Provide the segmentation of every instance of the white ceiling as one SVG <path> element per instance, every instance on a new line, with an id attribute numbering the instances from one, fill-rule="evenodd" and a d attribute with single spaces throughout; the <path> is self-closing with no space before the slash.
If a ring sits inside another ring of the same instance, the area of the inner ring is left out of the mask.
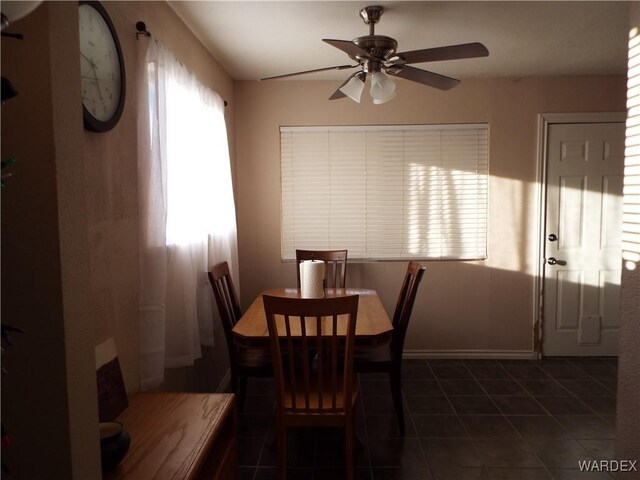
<path id="1" fill-rule="evenodd" d="M 490 55 L 485 58 L 457 60 L 416 65 L 442 74 L 460 78 L 474 77 L 591 74 L 622 74 L 626 72 L 626 54 L 629 2 L 607 1 L 513 1 L 509 2 L 493 1 L 414 1 L 366 1 L 362 2 L 344 1 L 170 1 L 170 5 L 221 64 L 234 80 L 256 80 L 263 77 L 350 63 L 348 55 L 320 40 L 324 38 L 348 40 L 368 34 L 368 27 L 358 15 L 360 8 L 367 5 L 382 5 L 386 9 L 374 33 L 393 37 L 399 42 L 398 52 L 479 41 L 488 48 Z M 329 79 L 344 79 L 350 74 L 339 70 L 293 77 L 300 80 Z"/>

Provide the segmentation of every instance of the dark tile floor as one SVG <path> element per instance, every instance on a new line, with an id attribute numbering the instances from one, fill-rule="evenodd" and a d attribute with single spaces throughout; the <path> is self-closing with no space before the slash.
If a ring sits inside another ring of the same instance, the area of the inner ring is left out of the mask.
<path id="1" fill-rule="evenodd" d="M 356 417 L 357 433 L 361 445 L 356 454 L 356 479 L 424 479 L 447 480 L 484 479 L 534 480 L 541 479 L 571 480 L 611 479 L 606 472 L 580 472 L 578 461 L 593 459 L 613 459 L 615 420 L 617 363 L 615 358 L 550 358 L 540 361 L 518 360 L 405 360 L 403 366 L 403 389 L 405 397 L 406 435 L 399 435 L 386 376 L 377 374 L 360 375 L 360 395 Z M 275 398 L 272 380 L 250 379 L 245 409 L 238 417 L 239 480 L 277 479 L 275 442 Z M 342 430 L 325 429 L 297 429 L 290 432 L 288 462 L 291 479 L 317 480 L 343 478 Z"/>

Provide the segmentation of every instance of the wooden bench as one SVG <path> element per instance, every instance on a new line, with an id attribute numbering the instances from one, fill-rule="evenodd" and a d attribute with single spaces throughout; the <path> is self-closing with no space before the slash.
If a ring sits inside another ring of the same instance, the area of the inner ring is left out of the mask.
<path id="1" fill-rule="evenodd" d="M 190 479 L 225 480 L 237 478 L 237 452 L 236 441 L 235 396 L 230 394 L 171 393 L 138 393 L 129 399 L 129 407 L 116 419 L 123 424 L 132 439 L 128 454 L 115 469 L 104 476 L 105 480 L 125 479 L 134 480 L 161 479 Z"/>

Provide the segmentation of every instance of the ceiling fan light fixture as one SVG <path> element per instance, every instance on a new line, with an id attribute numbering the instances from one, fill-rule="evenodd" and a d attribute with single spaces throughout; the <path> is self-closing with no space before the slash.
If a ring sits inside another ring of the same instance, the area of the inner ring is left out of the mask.
<path id="1" fill-rule="evenodd" d="M 395 97 L 395 90 L 391 95 L 383 99 L 379 99 L 373 98 L 373 104 L 380 105 L 378 104 L 383 104 L 391 100 Z"/>
<path id="2" fill-rule="evenodd" d="M 356 102 L 360 103 L 361 96 L 365 86 L 363 78 L 359 75 L 355 75 L 343 86 L 339 90 L 347 96 Z"/>
<path id="3" fill-rule="evenodd" d="M 395 95 L 395 82 L 382 72 L 378 71 L 371 75 L 371 86 L 370 93 L 374 104 L 382 104 L 392 99 Z"/>

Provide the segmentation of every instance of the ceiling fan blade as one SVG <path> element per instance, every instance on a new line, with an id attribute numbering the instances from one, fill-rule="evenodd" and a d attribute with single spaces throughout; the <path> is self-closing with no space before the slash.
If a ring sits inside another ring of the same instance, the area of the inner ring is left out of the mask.
<path id="1" fill-rule="evenodd" d="M 324 71 L 333 70 L 341 70 L 353 68 L 360 66 L 358 65 L 341 65 L 337 66 L 327 67 L 309 70 L 292 73 L 274 76 L 259 79 L 260 81 L 265 80 L 277 79 L 282 78 L 293 76 Z"/>
<path id="2" fill-rule="evenodd" d="M 349 55 L 354 58 L 364 58 L 369 59 L 371 57 L 367 51 L 356 45 L 352 41 L 329 39 L 323 39 L 323 41 L 341 50 Z"/>
<path id="3" fill-rule="evenodd" d="M 391 61 L 392 64 L 406 64 L 427 62 L 448 60 L 470 58 L 489 56 L 489 52 L 483 44 L 477 42 L 433 48 L 397 53 Z"/>
<path id="4" fill-rule="evenodd" d="M 393 65 L 385 68 L 386 73 L 390 75 L 402 78 L 429 86 L 444 90 L 448 90 L 456 86 L 461 80 L 456 79 L 413 67 L 404 65 Z"/>

